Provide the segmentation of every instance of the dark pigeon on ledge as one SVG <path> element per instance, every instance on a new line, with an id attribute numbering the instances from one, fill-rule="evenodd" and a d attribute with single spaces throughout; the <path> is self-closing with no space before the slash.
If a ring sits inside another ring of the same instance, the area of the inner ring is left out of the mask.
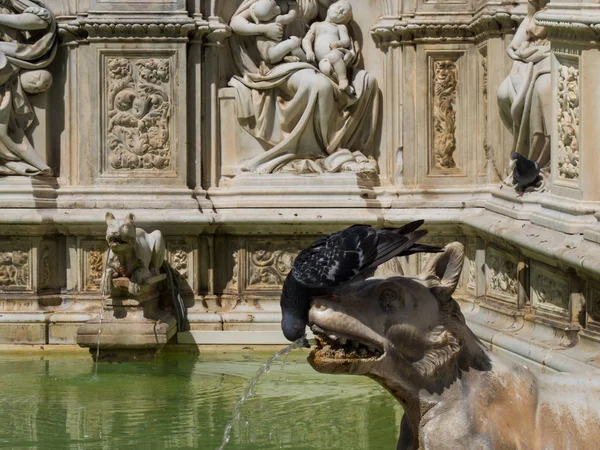
<path id="1" fill-rule="evenodd" d="M 522 155 L 516 152 L 512 152 L 511 158 L 515 163 L 513 171 L 513 183 L 515 186 L 521 197 L 527 188 L 534 185 L 538 180 L 540 173 L 539 164 L 535 161 L 529 160 Z"/>
<path id="2" fill-rule="evenodd" d="M 301 252 L 296 259 L 283 287 L 280 304 L 282 312 L 282 331 L 288 341 L 296 341 L 304 337 L 312 297 L 332 295 L 338 286 L 368 273 L 394 257 L 410 255 L 416 253 L 435 253 L 443 251 L 442 248 L 416 243 L 427 234 L 427 230 L 417 230 L 425 221 L 419 220 L 397 228 L 375 229 L 367 225 L 355 225 L 317 240 L 307 249 Z"/>

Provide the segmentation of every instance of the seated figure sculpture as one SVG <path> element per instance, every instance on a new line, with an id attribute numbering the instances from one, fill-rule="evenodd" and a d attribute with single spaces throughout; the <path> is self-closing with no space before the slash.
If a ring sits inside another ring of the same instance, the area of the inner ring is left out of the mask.
<path id="1" fill-rule="evenodd" d="M 110 251 L 107 274 L 105 282 L 105 293 L 110 293 L 113 278 L 124 277 L 130 280 L 128 289 L 131 294 L 139 293 L 142 285 L 150 278 L 159 275 L 165 261 L 166 253 L 164 239 L 160 230 L 149 233 L 135 226 L 133 214 L 128 214 L 124 220 L 115 219 L 114 215 L 109 212 L 105 216 L 107 227 L 106 238 Z"/>
<path id="2" fill-rule="evenodd" d="M 467 326 L 458 304 L 452 297 L 462 271 L 465 250 L 459 242 L 447 245 L 445 252 L 432 256 L 418 277 L 393 276 L 386 278 L 372 278 L 340 288 L 337 298 L 314 298 L 309 314 L 309 323 L 319 343 L 309 356 L 309 363 L 321 373 L 365 375 L 378 382 L 402 404 L 404 411 L 397 450 L 432 449 L 469 450 L 473 449 L 506 450 L 585 449 L 597 447 L 600 440 L 600 377 L 596 374 L 534 374 L 523 365 L 500 357 L 487 350 Z"/>
<path id="3" fill-rule="evenodd" d="M 352 8 L 348 0 L 340 0 L 329 7 L 326 21 L 313 23 L 302 42 L 302 47 L 309 63 L 317 63 L 322 73 L 338 82 L 339 88 L 351 93 L 352 89 L 347 76 L 348 66 L 352 63 L 354 46 L 346 25 L 352 20 Z"/>
<path id="4" fill-rule="evenodd" d="M 256 140 L 262 148 L 252 150 L 252 154 L 244 155 L 239 168 L 239 172 L 268 173 L 282 172 L 291 173 L 324 173 L 347 172 L 374 174 L 378 171 L 376 160 L 370 155 L 379 125 L 379 90 L 376 80 L 367 72 L 358 68 L 360 56 L 355 47 L 348 48 L 344 60 L 347 66 L 349 88 L 345 90 L 307 61 L 304 54 L 297 62 L 283 61 L 269 65 L 259 48 L 265 45 L 265 40 L 279 42 L 285 37 L 303 39 L 309 26 L 318 19 L 325 19 L 318 14 L 335 2 L 331 0 L 300 0 L 293 2 L 286 0 L 274 0 L 284 16 L 298 5 L 298 12 L 295 19 L 284 27 L 281 23 L 253 19 L 261 0 L 244 0 L 232 16 L 230 23 L 233 33 L 229 41 L 231 52 L 238 72 L 228 82 L 236 91 L 236 111 L 238 124 Z"/>
<path id="5" fill-rule="evenodd" d="M 0 175 L 23 175 L 27 176 L 52 175 L 52 170 L 35 150 L 27 134 L 30 128 L 35 123 L 35 113 L 28 96 L 46 91 L 52 85 L 52 74 L 46 69 L 54 59 L 58 45 L 57 23 L 52 13 L 40 0 L 0 0 Z"/>
<path id="6" fill-rule="evenodd" d="M 296 62 L 304 59 L 305 55 L 300 49 L 300 39 L 294 36 L 282 41 L 271 39 L 266 36 L 259 36 L 257 39 L 257 47 L 264 62 L 270 65 L 278 63 L 284 60 L 288 62 Z M 277 4 L 275 0 L 260 0 L 250 8 L 250 13 L 256 24 L 267 23 L 274 23 L 286 25 L 294 21 L 297 15 L 297 5 L 294 1 L 291 5 L 295 6 L 295 9 L 290 9 L 287 14 L 281 14 L 281 9 Z"/>

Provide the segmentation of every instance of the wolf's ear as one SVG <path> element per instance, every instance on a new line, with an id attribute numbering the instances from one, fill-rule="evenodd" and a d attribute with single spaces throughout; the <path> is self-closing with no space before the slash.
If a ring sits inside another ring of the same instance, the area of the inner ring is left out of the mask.
<path id="1" fill-rule="evenodd" d="M 126 216 L 125 221 L 130 224 L 134 222 L 135 218 L 135 216 L 131 213 L 130 213 Z"/>
<path id="2" fill-rule="evenodd" d="M 114 215 L 110 212 L 107 212 L 105 216 L 105 220 L 107 224 L 110 220 L 114 220 L 115 219 Z"/>
<path id="3" fill-rule="evenodd" d="M 464 246 L 459 242 L 454 242 L 447 245 L 443 253 L 435 254 L 427 263 L 421 275 L 426 278 L 436 278 L 440 283 L 432 288 L 438 295 L 448 298 L 453 294 L 459 281 L 462 271 L 464 260 Z"/>

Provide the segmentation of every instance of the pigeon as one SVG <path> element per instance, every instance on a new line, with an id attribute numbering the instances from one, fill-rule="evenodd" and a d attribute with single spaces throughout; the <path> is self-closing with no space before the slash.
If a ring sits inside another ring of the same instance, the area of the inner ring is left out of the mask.
<path id="1" fill-rule="evenodd" d="M 305 336 L 305 329 L 307 324 L 311 298 L 319 296 L 334 295 L 334 291 L 339 285 L 351 281 L 372 271 L 378 266 L 395 257 L 423 252 L 436 253 L 444 250 L 440 248 L 416 242 L 427 234 L 427 230 L 417 230 L 425 221 L 419 220 L 397 228 L 375 229 L 368 225 L 355 225 L 319 239 L 298 255 L 284 283 L 280 304 L 282 312 L 282 331 L 287 340 L 294 342 L 302 338 L 308 348 L 308 342 Z"/>
<path id="2" fill-rule="evenodd" d="M 520 196 L 523 196 L 526 188 L 537 182 L 540 172 L 539 164 L 535 161 L 529 160 L 522 155 L 516 152 L 512 152 L 511 158 L 515 163 L 513 171 L 513 184 L 515 184 Z"/>

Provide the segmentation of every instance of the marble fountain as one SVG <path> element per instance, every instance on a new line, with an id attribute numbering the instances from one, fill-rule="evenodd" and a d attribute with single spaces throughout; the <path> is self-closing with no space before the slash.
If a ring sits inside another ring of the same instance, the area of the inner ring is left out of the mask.
<path id="1" fill-rule="evenodd" d="M 9 389 L 3 407 L 16 411 L 0 428 L 0 445 L 42 446 L 60 419 L 57 447 L 134 446 L 149 423 L 165 420 L 160 436 L 173 429 L 173 439 L 160 439 L 160 448 L 217 447 L 243 379 L 258 368 L 258 351 L 279 349 L 287 344 L 280 330 L 279 294 L 295 255 L 318 237 L 354 223 L 391 227 L 424 218 L 430 245 L 460 244 L 464 261 L 456 274 L 453 298 L 473 334 L 491 355 L 535 373 L 559 374 L 571 381 L 600 370 L 600 158 L 595 150 L 600 115 L 593 100 L 600 97 L 599 5 L 587 2 L 462 0 L 452 1 L 349 0 L 1 0 L 0 5 L 0 357 L 0 382 Z M 315 385 L 323 446 L 394 447 L 403 410 L 374 383 L 360 377 L 324 377 L 311 370 L 300 350 L 282 372 L 300 384 L 286 383 L 284 374 L 254 399 L 253 412 L 266 408 L 272 385 L 282 384 L 307 412 L 281 427 L 254 429 L 242 422 L 230 445 L 251 448 L 294 448 L 312 417 L 301 383 Z M 512 184 L 512 151 L 539 163 L 540 179 L 521 194 Z M 431 255 L 414 255 L 397 262 L 404 274 L 420 274 L 430 266 Z M 138 434 L 125 432 L 127 399 L 131 408 L 147 411 L 129 423 L 142 425 Z M 360 433 L 343 417 L 330 418 L 335 410 L 361 410 Z M 133 402 L 133 395 L 162 390 L 156 404 Z M 194 377 L 203 378 L 212 391 L 239 389 L 220 402 Z M 135 360 L 132 364 L 95 366 L 84 348 L 99 360 Z M 109 390 L 119 393 L 96 410 L 90 400 Z M 354 404 L 354 389 L 374 401 Z M 36 416 L 19 409 L 20 402 L 35 406 Z M 191 382 L 170 387 L 170 379 L 179 377 Z M 220 385 L 218 373 L 238 380 Z M 112 220 L 125 229 L 111 235 Z M 132 380 L 122 391 L 117 379 Z M 288 414 L 282 401 L 276 417 Z M 154 361 L 161 351 L 167 364 Z M 236 349 L 230 358 L 219 354 Z"/>

